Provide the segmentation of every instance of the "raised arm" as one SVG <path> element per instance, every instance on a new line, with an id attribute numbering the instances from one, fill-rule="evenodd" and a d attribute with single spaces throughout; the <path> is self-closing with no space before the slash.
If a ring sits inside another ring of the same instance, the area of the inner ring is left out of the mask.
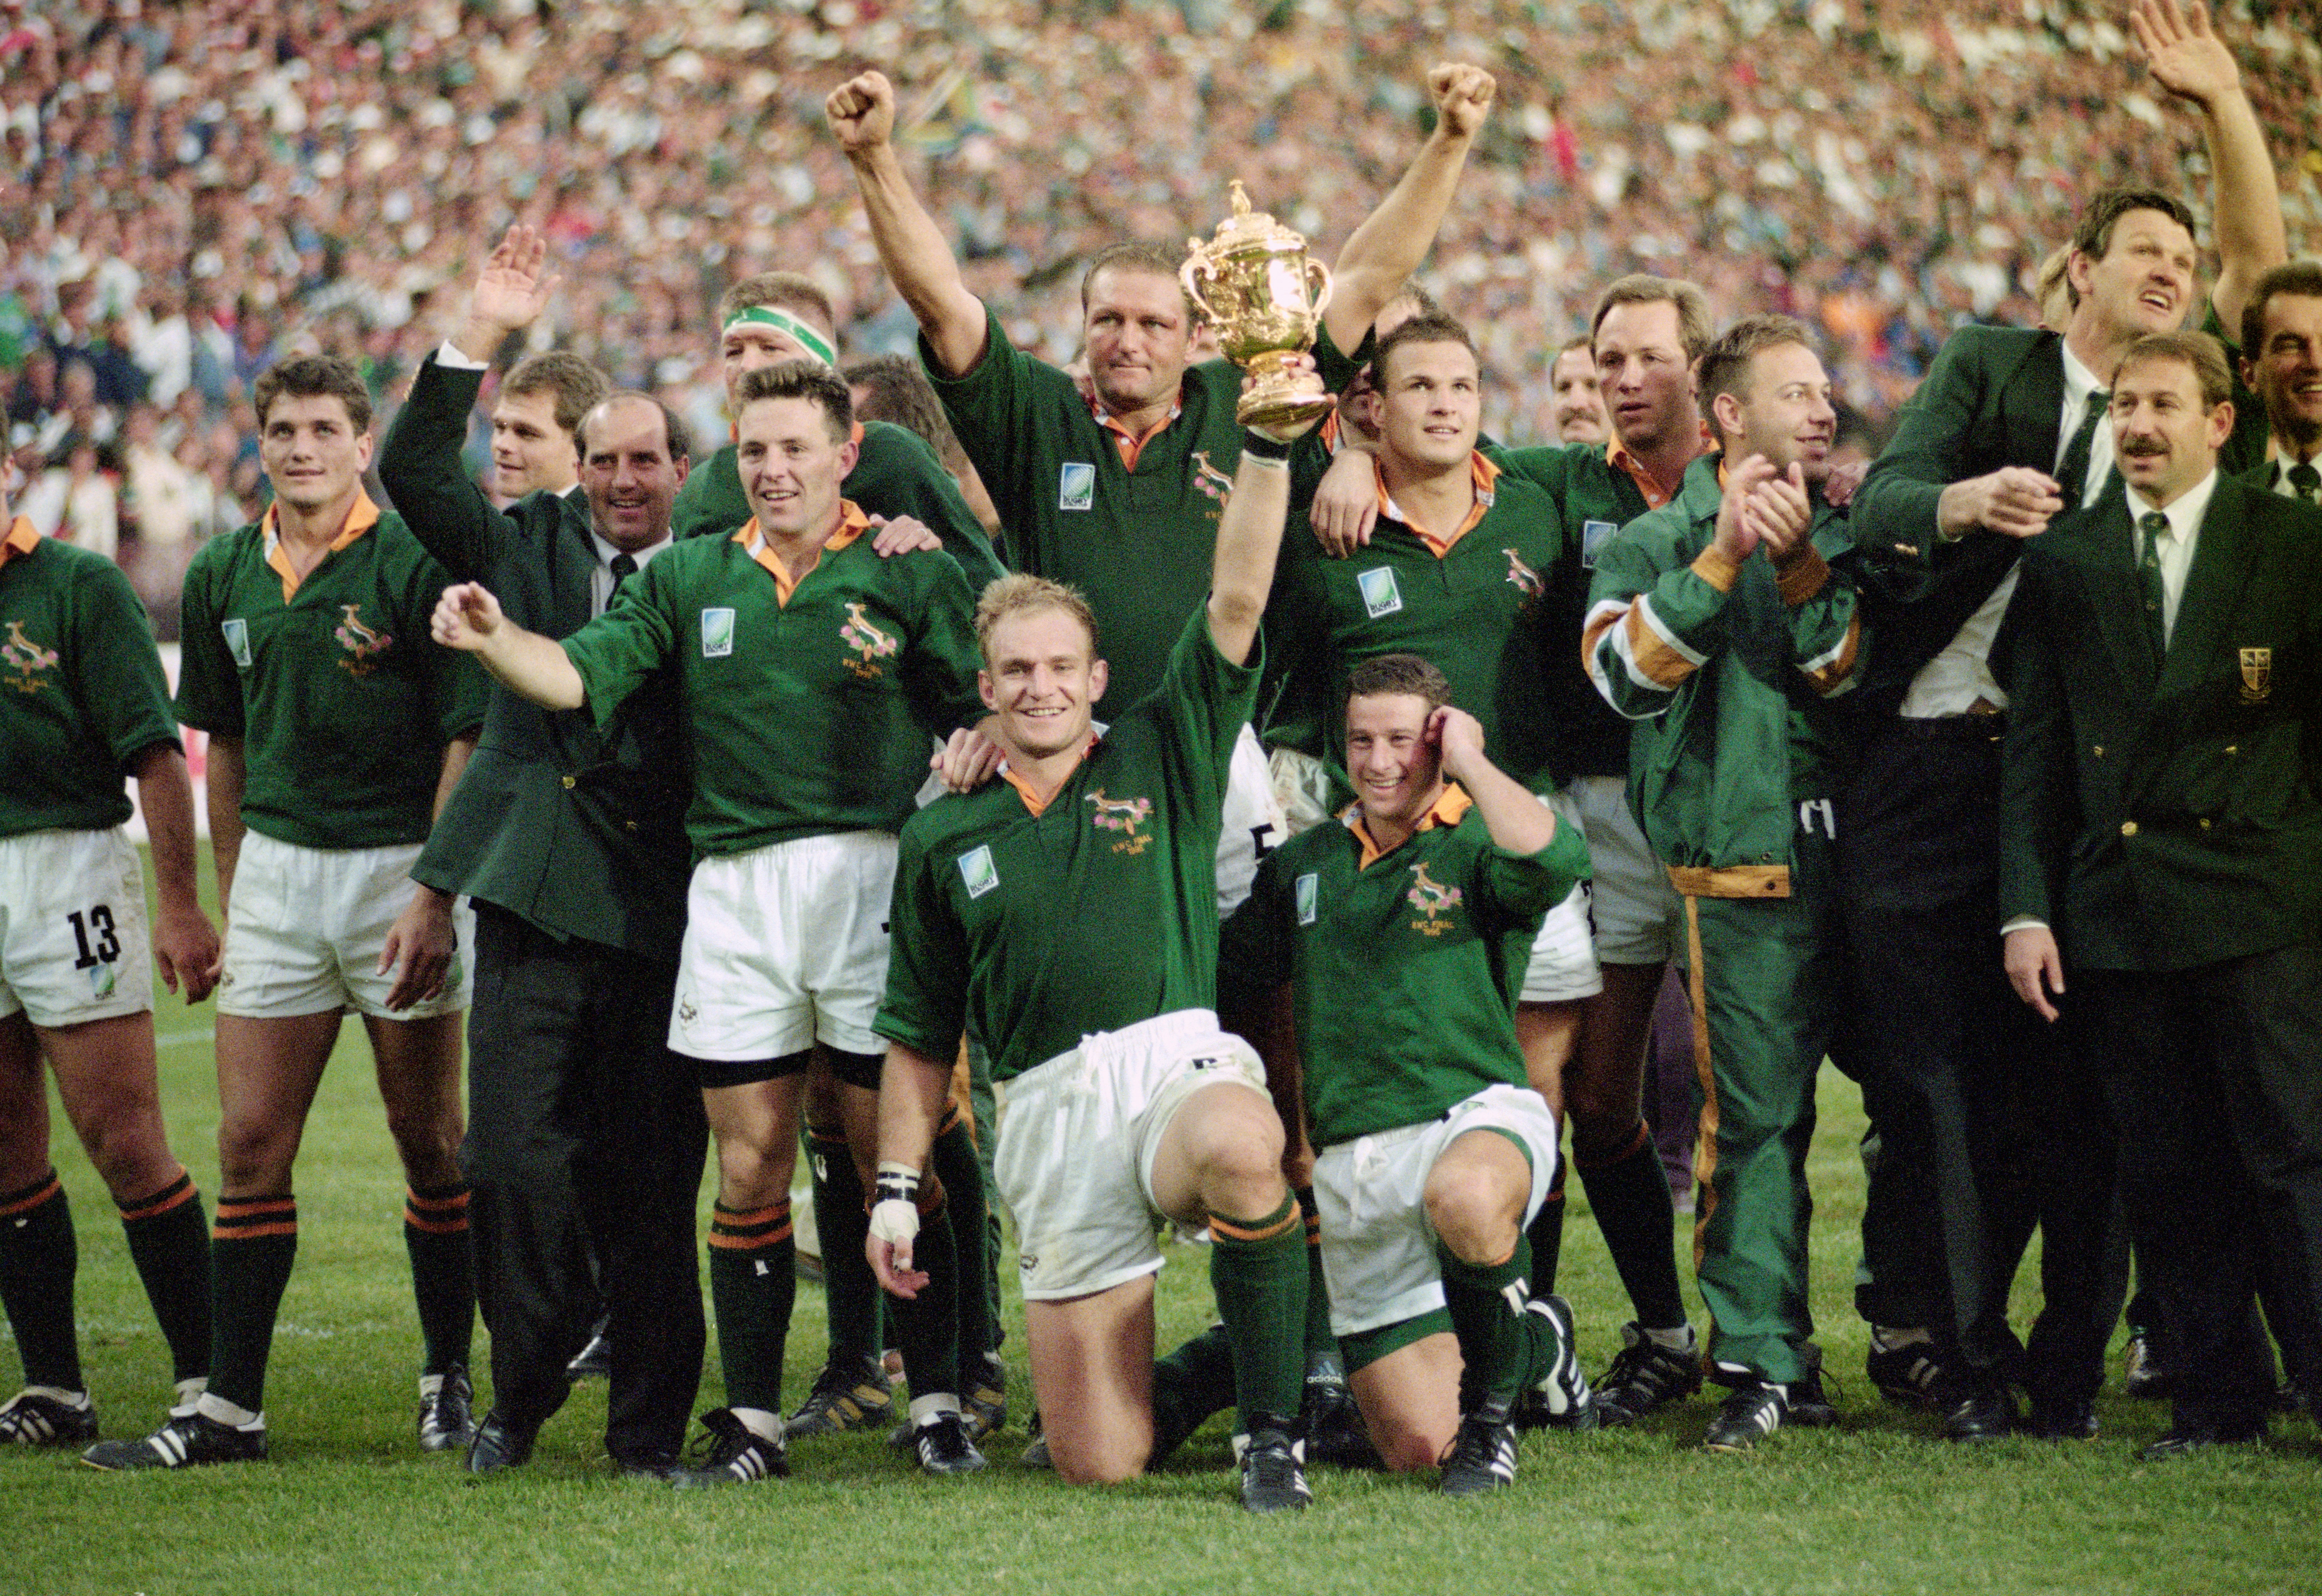
<path id="1" fill-rule="evenodd" d="M 2244 89 L 2237 63 L 2212 29 L 2207 7 L 2198 0 L 2181 11 L 2176 0 L 2135 0 L 2130 14 L 2131 30 L 2156 82 L 2171 96 L 2192 105 L 2200 115 L 2210 169 L 2215 176 L 2215 230 L 2220 268 L 2210 300 L 2229 341 L 2238 337 L 2240 316 L 2258 276 L 2288 259 L 2287 240 L 2276 175 L 2258 118 Z"/>
<path id="2" fill-rule="evenodd" d="M 1496 88 L 1491 74 L 1471 65 L 1444 63 L 1431 69 L 1428 86 L 1437 111 L 1437 124 L 1398 184 L 1343 245 L 1333 268 L 1334 292 L 1323 320 L 1333 342 L 1342 350 L 1355 351 L 1378 314 L 1427 257 L 1451 202 L 1475 137 L 1484 124 Z"/>
<path id="3" fill-rule="evenodd" d="M 1288 445 L 1315 424 L 1312 420 L 1288 429 L 1250 429 L 1230 496 L 1218 525 L 1207 617 L 1212 642 L 1220 655 L 1237 665 L 1246 663 L 1256 641 L 1274 578 L 1289 500 Z"/>
<path id="4" fill-rule="evenodd" d="M 983 305 L 968 290 L 951 247 L 912 189 L 892 143 L 895 113 L 894 88 L 883 74 L 870 70 L 832 91 L 826 102 L 826 116 L 854 171 L 878 251 L 891 280 L 910 307 L 945 373 L 956 378 L 974 369 L 984 351 L 987 321 Z"/>

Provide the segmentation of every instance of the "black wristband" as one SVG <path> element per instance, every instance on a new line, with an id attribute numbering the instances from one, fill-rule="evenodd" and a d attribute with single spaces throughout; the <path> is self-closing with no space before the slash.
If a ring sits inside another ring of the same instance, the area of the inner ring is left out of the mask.
<path id="1" fill-rule="evenodd" d="M 1272 461 L 1287 461 L 1293 451 L 1294 442 L 1283 442 L 1275 440 L 1253 429 L 1246 429 L 1243 448 L 1244 455 Z"/>
<path id="2" fill-rule="evenodd" d="M 921 1182 L 919 1173 L 896 1163 L 883 1162 L 875 1173 L 873 1193 L 875 1201 L 900 1200 L 916 1206 Z"/>

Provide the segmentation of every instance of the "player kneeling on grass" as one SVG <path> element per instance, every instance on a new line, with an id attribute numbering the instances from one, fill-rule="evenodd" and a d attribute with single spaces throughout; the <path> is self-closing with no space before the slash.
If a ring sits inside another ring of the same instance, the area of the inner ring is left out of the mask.
<path id="1" fill-rule="evenodd" d="M 1441 1491 L 1461 1496 L 1513 1482 L 1516 1400 L 1533 1389 L 1566 1427 L 1594 1427 L 1589 1391 L 1573 1354 L 1571 1310 L 1559 1297 L 1530 1295 L 1531 1249 L 1522 1227 L 1541 1205 L 1554 1176 L 1559 1126 L 1546 1101 L 1530 1087 L 1513 1023 L 1514 985 L 1542 919 L 1588 872 L 1582 836 L 1486 759 L 1479 723 L 1449 704 L 1450 684 L 1437 668 L 1414 654 L 1396 652 L 1351 666 L 1346 710 L 1347 766 L 1358 802 L 1266 856 L 1250 898 L 1222 931 L 1221 985 L 1230 997 L 1257 998 L 1287 980 L 1294 987 L 1298 1059 L 1275 1071 L 1294 1072 L 1312 1161 L 1332 1324 L 1369 1433 L 1391 1469 L 1442 1465 Z"/>
<path id="2" fill-rule="evenodd" d="M 0 1298 L 24 1369 L 25 1389 L 0 1407 L 0 1446 L 64 1448 L 97 1440 L 97 1414 L 81 1372 L 74 1315 L 76 1240 L 65 1194 L 50 1159 L 50 1116 L 41 1065 L 45 1053 L 65 1110 L 120 1210 L 130 1252 L 171 1354 L 179 1409 L 199 1394 L 210 1358 L 207 1242 L 201 1201 L 168 1143 L 158 1103 L 152 971 L 195 1003 L 210 991 L 218 940 L 196 899 L 192 795 L 146 614 L 120 569 L 98 554 L 40 536 L 28 520 L 11 520 L 7 492 L 0 491 Z M 123 772 L 135 775 L 151 837 L 160 907 L 148 960 L 144 894 L 134 849 L 121 827 L 131 813 Z"/>
<path id="3" fill-rule="evenodd" d="M 848 388 L 828 368 L 800 360 L 749 373 L 738 388 L 738 461 L 754 516 L 727 536 L 680 540 L 628 582 L 606 613 L 560 643 L 514 625 L 480 584 L 446 588 L 434 619 L 437 639 L 474 652 L 508 689 L 553 709 L 588 707 L 604 723 L 656 672 L 673 670 L 693 771 L 687 828 L 698 853 L 667 1045 L 699 1062 L 720 1174 L 709 1241 L 709 1272 L 728 1406 L 704 1417 L 711 1442 L 701 1465 L 672 1476 L 681 1486 L 749 1482 L 789 1472 L 782 1400 L 782 1360 L 796 1291 L 790 1201 L 805 1073 L 818 1041 L 834 1062 L 855 1147 L 872 1147 L 877 1131 L 878 1041 L 870 1027 L 888 965 L 887 912 L 900 829 L 928 772 L 929 737 L 946 738 L 978 719 L 972 598 L 961 567 L 938 549 L 887 560 L 865 515 L 839 491 L 855 456 Z M 923 1469 L 953 1473 L 983 1466 L 959 1418 L 955 1257 L 940 1183 L 929 1181 L 923 1205 L 932 1288 L 895 1315 L 912 1401 L 914 1451 Z"/>

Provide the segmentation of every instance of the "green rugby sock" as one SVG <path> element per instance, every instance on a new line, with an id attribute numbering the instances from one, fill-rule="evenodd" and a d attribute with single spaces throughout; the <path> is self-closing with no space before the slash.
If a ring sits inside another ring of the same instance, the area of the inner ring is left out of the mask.
<path id="1" fill-rule="evenodd" d="M 207 1375 L 212 1350 L 209 1241 L 204 1208 L 188 1174 L 181 1169 L 178 1180 L 151 1195 L 118 1204 L 129 1252 L 172 1357 L 174 1381 Z"/>
<path id="2" fill-rule="evenodd" d="M 297 1249 L 297 1214 L 294 1196 L 288 1192 L 240 1199 L 220 1198 L 213 1227 L 210 1253 L 214 1342 L 208 1395 L 256 1414 L 261 1412 L 271 1337 Z"/>
<path id="3" fill-rule="evenodd" d="M 1339 1349 L 1330 1328 L 1329 1298 L 1322 1269 L 1319 1215 L 1312 1187 L 1294 1191 L 1303 1217 L 1308 1272 L 1307 1301 L 1304 1328 L 1305 1369 L 1310 1377 L 1334 1374 L 1344 1376 Z"/>
<path id="4" fill-rule="evenodd" d="M 1222 1324 L 1211 1326 L 1156 1362 L 1152 1390 L 1154 1446 L 1150 1462 L 1157 1463 L 1174 1451 L 1210 1417 L 1235 1403 L 1235 1368 L 1232 1342 Z"/>
<path id="5" fill-rule="evenodd" d="M 1261 1423 L 1296 1425 L 1303 1399 L 1308 1268 L 1303 1225 L 1296 1202 L 1285 1192 L 1279 1208 L 1263 1218 L 1239 1218 L 1211 1213 L 1211 1282 L 1232 1348 L 1237 1400 L 1244 1434 Z"/>
<path id="6" fill-rule="evenodd" d="M 424 1345 L 423 1374 L 441 1375 L 468 1364 L 471 1356 L 475 1300 L 474 1261 L 468 1214 L 471 1190 L 463 1181 L 442 1187 L 407 1189 L 404 1232 Z"/>
<path id="7" fill-rule="evenodd" d="M 783 1350 L 796 1296 L 796 1248 L 787 1199 L 764 1208 L 743 1212 L 715 1204 L 708 1243 L 710 1289 L 728 1407 L 781 1414 Z"/>
<path id="8" fill-rule="evenodd" d="M 1486 1400 L 1512 1401 L 1518 1391 L 1547 1375 L 1554 1355 L 1553 1329 L 1542 1317 L 1524 1312 L 1522 1304 L 1532 1294 L 1526 1287 L 1531 1261 L 1529 1242 L 1520 1234 L 1510 1255 L 1497 1264 L 1466 1263 L 1439 1243 L 1437 1249 L 1448 1310 L 1463 1360 L 1459 1398 L 1463 1413 L 1472 1412 Z"/>
<path id="9" fill-rule="evenodd" d="M 1535 1295 L 1545 1295 L 1555 1290 L 1559 1262 L 1565 1215 L 1566 1160 L 1559 1159 L 1553 1181 L 1538 1213 L 1525 1228 L 1534 1272 L 1531 1283 Z"/>
<path id="10" fill-rule="evenodd" d="M 960 1287 L 956 1291 L 956 1351 L 963 1370 L 999 1346 L 998 1322 L 983 1285 L 989 1272 L 987 1199 L 983 1170 L 970 1122 L 961 1115 L 954 1117 L 936 1136 L 928 1165 L 944 1188 Z"/>
<path id="11" fill-rule="evenodd" d="M 1664 1168 L 1648 1130 L 1641 1123 L 1630 1150 L 1609 1162 L 1593 1166 L 1576 1163 L 1593 1212 L 1640 1324 L 1650 1328 L 1673 1329 L 1687 1322 L 1675 1255 L 1673 1204 Z M 1552 1289 L 1552 1283 L 1539 1288 L 1542 1292 Z"/>
<path id="12" fill-rule="evenodd" d="M 946 1205 L 921 1214 L 912 1252 L 913 1267 L 928 1277 L 914 1299 L 894 1299 L 889 1310 L 913 1404 L 931 1395 L 960 1393 L 962 1338 L 959 1306 L 963 1294 L 955 1237 L 957 1228 Z"/>
<path id="13" fill-rule="evenodd" d="M 0 1305 L 16 1338 L 27 1383 L 76 1392 L 84 1391 L 74 1320 L 74 1284 L 77 1269 L 77 1245 L 66 1195 L 52 1167 L 35 1181 L 0 1197 Z"/>
<path id="14" fill-rule="evenodd" d="M 829 1361 L 877 1361 L 884 1346 L 882 1294 L 864 1254 L 868 1224 L 864 1191 L 843 1128 L 836 1126 L 808 1126 L 804 1134 L 811 1176 L 813 1208 L 824 1269 L 824 1294 L 828 1321 Z"/>

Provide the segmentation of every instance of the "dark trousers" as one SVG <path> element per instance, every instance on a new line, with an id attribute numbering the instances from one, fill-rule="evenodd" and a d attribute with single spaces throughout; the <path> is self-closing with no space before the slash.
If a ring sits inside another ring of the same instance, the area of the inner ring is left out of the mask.
<path id="1" fill-rule="evenodd" d="M 2114 1138 L 2082 1053 L 2016 997 L 2004 974 L 1997 892 L 1999 721 L 1990 717 L 1885 722 L 1865 748 L 1843 798 L 1840 833 L 1841 879 L 1854 975 L 1854 1029 L 1882 1158 L 1900 1163 L 1916 1200 L 1930 1207 L 1939 1269 L 1920 1301 L 1869 1314 L 1881 1324 L 1921 1323 L 1955 1340 L 1961 1361 L 1990 1380 L 2014 1373 L 2018 1345 L 2005 1319 L 2009 1284 L 2034 1225 L 2043 1230 L 2044 1304 L 2020 1375 L 2035 1398 L 2090 1398 L 2101 1384 L 2103 1351 L 2121 1301 L 2123 1263 L 2112 1233 Z"/>
<path id="2" fill-rule="evenodd" d="M 2261 1275 L 2269 1275 L 2288 1323 L 2275 1327 L 2293 1382 L 2315 1391 L 2322 1281 L 2322 948 L 2308 944 L 2176 972 L 2077 971 L 2071 979 L 2086 987 L 2107 1051 L 2109 1094 L 2120 1131 L 2122 1190 L 2144 1290 L 2154 1296 L 2180 1380 L 2174 1402 L 2178 1425 L 2259 1425 L 2273 1396 L 2272 1358 L 2253 1333 L 2253 1306 Z"/>
<path id="3" fill-rule="evenodd" d="M 461 1160 L 471 1187 L 480 1300 L 490 1336 L 494 1409 L 513 1427 L 535 1427 L 561 1406 L 571 1388 L 564 1366 L 587 1338 L 599 1289 L 609 1318 L 612 1357 L 606 1449 L 618 1461 L 673 1459 L 682 1442 L 703 1366 L 705 1324 L 694 1244 L 696 1201 L 708 1140 L 698 1079 L 690 1063 L 664 1046 L 677 968 L 626 951 L 553 937 L 510 912 L 477 903 L 477 976 L 470 1026 L 469 1124 Z"/>

